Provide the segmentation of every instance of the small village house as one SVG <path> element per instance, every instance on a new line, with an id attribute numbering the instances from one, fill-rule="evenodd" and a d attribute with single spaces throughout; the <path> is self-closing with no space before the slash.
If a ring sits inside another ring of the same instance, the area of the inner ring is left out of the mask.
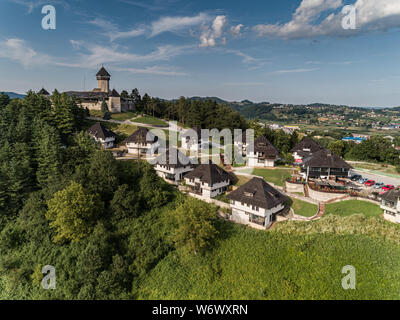
<path id="1" fill-rule="evenodd" d="M 255 224 L 267 228 L 276 220 L 276 216 L 285 210 L 285 205 L 289 199 L 289 198 L 274 188 L 261 178 L 253 178 L 253 179 L 229 194 L 226 198 L 230 199 L 230 203 L 232 210 L 232 220 L 239 223 L 248 225 Z"/>
<path id="2" fill-rule="evenodd" d="M 186 185 L 190 188 L 190 192 L 208 199 L 213 198 L 217 196 L 226 192 L 228 187 L 230 184 L 230 175 L 223 169 L 210 161 L 208 164 L 201 164 L 195 169 L 184 176 L 185 181 Z"/>
<path id="3" fill-rule="evenodd" d="M 398 188 L 389 191 L 383 194 L 382 196 L 381 209 L 384 210 L 384 218 L 389 221 L 395 223 L 400 223 L 400 191 Z"/>
<path id="4" fill-rule="evenodd" d="M 265 136 L 261 135 L 261 136 L 257 138 L 254 142 L 254 146 L 253 150 L 247 149 L 247 165 L 251 167 L 275 167 L 276 161 L 279 160 L 279 153 L 277 149 L 272 145 Z"/>
<path id="5" fill-rule="evenodd" d="M 301 168 L 301 173 L 302 177 L 308 181 L 309 178 L 318 179 L 329 179 L 330 177 L 341 178 L 349 177 L 349 173 L 352 168 L 347 162 L 329 150 L 323 149 L 317 152 L 312 154 L 307 158 L 304 161 Z"/>
<path id="6" fill-rule="evenodd" d="M 123 142 L 128 150 L 128 154 L 134 154 L 138 155 L 145 154 L 152 148 L 155 153 L 157 145 L 158 137 L 156 136 L 150 131 L 147 128 L 141 127 L 125 140 Z"/>
<path id="7" fill-rule="evenodd" d="M 204 141 L 202 139 L 201 132 L 201 128 L 196 127 L 182 133 L 181 136 L 181 147 L 186 150 L 189 150 L 199 152 L 201 149 L 202 144 L 208 142 L 208 140 Z"/>
<path id="8" fill-rule="evenodd" d="M 99 122 L 98 122 L 88 129 L 88 134 L 97 142 L 101 144 L 104 149 L 106 149 L 113 148 L 115 143 L 116 135 L 116 134 L 104 126 L 104 125 Z"/>
<path id="9" fill-rule="evenodd" d="M 319 151 L 324 148 L 320 145 L 313 139 L 309 137 L 306 137 L 294 147 L 293 147 L 291 151 L 297 165 L 303 163 L 303 159 L 307 158 L 308 157 L 314 153 Z"/>
<path id="10" fill-rule="evenodd" d="M 190 159 L 176 149 L 174 148 L 169 148 L 166 152 L 157 157 L 154 162 L 155 170 L 159 176 L 168 182 L 176 184 L 182 180 L 185 174 L 194 170 L 194 168 L 190 161 Z"/>

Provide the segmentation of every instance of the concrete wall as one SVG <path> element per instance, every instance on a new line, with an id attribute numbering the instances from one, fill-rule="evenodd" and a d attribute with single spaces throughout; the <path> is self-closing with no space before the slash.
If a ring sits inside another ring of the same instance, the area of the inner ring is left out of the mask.
<path id="1" fill-rule="evenodd" d="M 309 189 L 309 195 L 312 199 L 323 202 L 330 201 L 345 196 L 345 194 L 332 193 L 328 193 L 315 191 L 310 188 Z"/>
<path id="2" fill-rule="evenodd" d="M 297 184 L 286 182 L 286 191 L 289 193 L 300 193 L 304 194 L 304 185 L 302 184 Z"/>

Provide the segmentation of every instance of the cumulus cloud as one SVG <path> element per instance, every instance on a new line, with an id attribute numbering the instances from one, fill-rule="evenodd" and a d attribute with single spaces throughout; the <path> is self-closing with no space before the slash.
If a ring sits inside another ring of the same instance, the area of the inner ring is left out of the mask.
<path id="1" fill-rule="evenodd" d="M 344 4 L 342 0 L 303 0 L 293 15 L 290 22 L 282 24 L 267 24 L 254 26 L 254 30 L 261 36 L 279 37 L 287 39 L 297 39 L 322 36 L 350 36 L 370 31 L 383 31 L 400 27 L 400 1 L 396 0 L 358 0 L 353 3 L 356 10 L 356 30 L 345 30 L 342 26 L 342 20 L 344 16 L 341 9 L 343 8 Z"/>
<path id="2" fill-rule="evenodd" d="M 16 38 L 11 38 L 0 42 L 0 58 L 4 58 L 12 60 L 19 63 L 25 67 L 32 65 L 54 64 L 53 60 L 50 56 L 46 54 L 40 53 L 31 48 L 25 40 Z"/>
<path id="3" fill-rule="evenodd" d="M 152 23 L 152 31 L 150 37 L 153 37 L 165 32 L 175 32 L 187 28 L 200 25 L 205 22 L 209 20 L 209 16 L 205 13 L 201 13 L 196 16 L 190 17 L 163 17 L 157 21 Z"/>
<path id="4" fill-rule="evenodd" d="M 235 36 L 240 36 L 241 32 L 241 30 L 244 26 L 243 24 L 239 24 L 235 26 L 231 26 L 230 31 L 231 34 Z"/>
<path id="5" fill-rule="evenodd" d="M 223 34 L 223 31 L 227 24 L 227 20 L 226 16 L 220 15 L 215 18 L 210 29 L 208 26 L 203 26 L 203 31 L 201 34 L 200 38 L 201 44 L 200 42 L 200 47 L 213 47 L 217 45 L 217 40 L 221 38 Z M 221 41 L 222 45 L 226 43 L 226 38 L 222 38 Z"/>

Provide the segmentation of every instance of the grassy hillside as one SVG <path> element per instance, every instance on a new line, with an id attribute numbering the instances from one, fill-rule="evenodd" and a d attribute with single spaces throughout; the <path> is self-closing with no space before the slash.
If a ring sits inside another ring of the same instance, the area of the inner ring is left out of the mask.
<path id="1" fill-rule="evenodd" d="M 376 217 L 382 215 L 383 212 L 378 205 L 364 201 L 353 200 L 344 201 L 326 205 L 326 214 L 332 214 L 342 216 L 348 216 L 356 214 L 361 214 L 368 217 Z"/>
<path id="2" fill-rule="evenodd" d="M 370 223 L 366 223 L 365 218 L 357 216 L 343 218 L 331 216 L 312 223 L 299 223 L 291 222 L 279 224 L 277 228 L 270 232 L 256 231 L 232 224 L 224 223 L 220 237 L 212 251 L 204 256 L 200 255 L 185 257 L 176 252 L 172 252 L 151 271 L 141 283 L 138 295 L 139 299 L 400 299 L 400 293 L 400 228 L 374 218 L 367 219 Z M 340 272 L 345 265 L 352 265 L 356 268 L 357 290 L 342 290 L 341 282 L 344 275 Z M 371 237 L 371 223 L 378 227 L 378 232 Z M 389 234 L 390 241 L 384 239 L 384 233 Z M 340 230 L 340 226 L 348 228 Z"/>

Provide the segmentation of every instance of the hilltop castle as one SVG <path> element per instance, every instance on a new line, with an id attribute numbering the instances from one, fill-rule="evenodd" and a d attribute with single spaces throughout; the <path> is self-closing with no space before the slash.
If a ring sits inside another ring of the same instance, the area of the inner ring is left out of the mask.
<path id="1" fill-rule="evenodd" d="M 113 113 L 123 112 L 135 109 L 135 104 L 133 100 L 128 98 L 122 98 L 114 88 L 111 92 L 109 84 L 111 76 L 103 66 L 96 75 L 98 84 L 98 88 L 96 88 L 91 91 L 69 91 L 64 93 L 78 98 L 82 107 L 87 108 L 90 110 L 101 110 L 101 106 L 103 101 L 107 103 L 109 111 Z M 40 91 L 44 94 L 49 95 L 45 88 Z"/>

